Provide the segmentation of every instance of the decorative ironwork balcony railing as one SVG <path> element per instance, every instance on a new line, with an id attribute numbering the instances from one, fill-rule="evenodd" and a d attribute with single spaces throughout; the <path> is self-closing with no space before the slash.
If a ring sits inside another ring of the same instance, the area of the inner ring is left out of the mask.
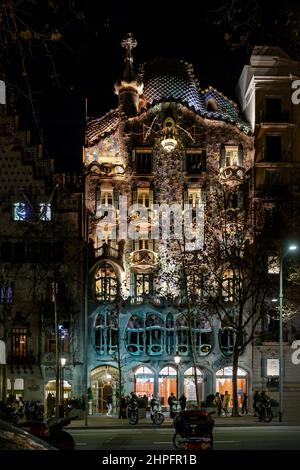
<path id="1" fill-rule="evenodd" d="M 158 307 L 164 307 L 166 304 L 166 300 L 160 296 L 148 294 L 142 294 L 144 295 L 140 295 L 132 296 L 128 297 L 126 302 L 130 304 L 131 305 L 141 305 L 139 304 L 149 303 L 154 305 Z"/>
<path id="2" fill-rule="evenodd" d="M 237 165 L 231 165 L 233 166 L 228 166 L 220 168 L 220 182 L 223 183 L 230 184 L 231 186 L 235 186 L 240 184 L 244 181 L 245 175 L 245 168 Z"/>
<path id="3" fill-rule="evenodd" d="M 141 272 L 145 273 L 151 271 L 153 268 L 157 263 L 157 254 L 154 252 L 150 250 L 146 249 L 140 249 L 142 250 L 137 250 L 131 253 L 130 256 L 130 260 L 131 268 L 135 270 L 137 272 Z"/>

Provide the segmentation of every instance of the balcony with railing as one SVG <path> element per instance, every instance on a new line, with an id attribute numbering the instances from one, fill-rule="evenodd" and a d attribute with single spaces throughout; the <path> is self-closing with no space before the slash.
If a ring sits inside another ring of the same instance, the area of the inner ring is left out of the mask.
<path id="1" fill-rule="evenodd" d="M 220 177 L 220 182 L 224 184 L 225 183 L 231 186 L 236 186 L 240 184 L 244 181 L 245 177 L 245 168 L 241 166 L 233 164 L 225 167 L 220 168 L 220 172 L 219 179 Z"/>
<path id="2" fill-rule="evenodd" d="M 7 364 L 13 367 L 13 366 L 27 368 L 25 367 L 30 367 L 36 364 L 36 359 L 32 351 L 29 351 L 25 354 L 24 354 L 8 353 L 7 362 Z"/>
<path id="3" fill-rule="evenodd" d="M 140 249 L 142 250 L 137 250 L 132 252 L 130 255 L 130 265 L 133 271 L 138 272 L 147 273 L 151 271 L 155 266 L 157 263 L 157 254 L 151 250 L 145 249 Z"/>
<path id="4" fill-rule="evenodd" d="M 118 248 L 114 248 L 114 247 L 104 242 L 101 246 L 95 249 L 95 262 L 96 262 L 104 260 L 110 260 L 118 263 L 119 265 L 123 266 L 123 249 L 121 244 L 119 242 L 119 244 Z"/>

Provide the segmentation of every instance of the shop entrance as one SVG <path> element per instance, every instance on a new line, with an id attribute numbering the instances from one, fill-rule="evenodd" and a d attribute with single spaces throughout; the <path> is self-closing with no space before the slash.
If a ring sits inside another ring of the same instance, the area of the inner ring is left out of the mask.
<path id="1" fill-rule="evenodd" d="M 113 408 L 117 407 L 116 399 L 117 401 L 118 385 L 118 371 L 116 368 L 109 366 L 101 366 L 91 371 L 91 385 L 93 397 L 93 412 L 106 413 L 107 411 L 106 401 L 108 396 L 111 395 L 113 400 Z"/>
<path id="2" fill-rule="evenodd" d="M 191 401 L 197 403 L 196 389 L 195 384 L 194 372 L 194 368 L 191 367 L 185 371 L 184 376 L 184 393 L 187 399 L 187 401 Z M 203 395 L 204 395 L 203 388 L 203 381 L 202 372 L 197 367 L 197 382 L 198 394 L 201 402 L 202 401 L 204 400 Z"/>
<path id="3" fill-rule="evenodd" d="M 172 367 L 167 366 L 162 369 L 159 373 L 159 394 L 161 405 L 168 406 L 168 397 L 173 393 L 177 398 L 177 374 L 176 370 Z"/>
<path id="4" fill-rule="evenodd" d="M 216 391 L 220 393 L 220 395 L 224 395 L 226 390 L 231 397 L 229 406 L 232 407 L 232 367 L 226 367 L 216 372 Z M 239 407 L 242 407 L 241 400 L 243 393 L 247 393 L 247 373 L 243 368 L 238 368 L 237 383 L 238 399 Z"/>
<path id="5" fill-rule="evenodd" d="M 138 396 L 142 396 L 146 395 L 148 399 L 151 399 L 151 397 L 154 393 L 154 374 L 148 367 L 140 366 L 135 372 L 135 392 Z"/>

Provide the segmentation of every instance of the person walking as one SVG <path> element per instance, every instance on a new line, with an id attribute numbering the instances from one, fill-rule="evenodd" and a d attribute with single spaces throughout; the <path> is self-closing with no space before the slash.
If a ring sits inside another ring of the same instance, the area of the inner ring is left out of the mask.
<path id="1" fill-rule="evenodd" d="M 258 403 L 259 403 L 261 398 L 260 397 L 260 393 L 257 391 L 255 391 L 253 398 L 253 406 L 254 416 L 257 416 L 258 410 Z"/>
<path id="2" fill-rule="evenodd" d="M 222 411 L 222 400 L 219 392 L 216 392 L 215 397 L 213 402 L 217 408 L 217 415 L 220 416 Z"/>
<path id="3" fill-rule="evenodd" d="M 173 411 L 174 403 L 176 400 L 176 398 L 172 392 L 171 394 L 168 398 L 168 402 L 170 409 L 170 417 L 173 418 L 174 416 Z"/>
<path id="4" fill-rule="evenodd" d="M 242 414 L 243 414 L 247 415 L 248 413 L 248 397 L 246 393 L 243 393 L 241 401 L 242 405 Z"/>
<path id="5" fill-rule="evenodd" d="M 112 408 L 112 402 L 113 404 L 112 396 L 113 395 L 109 394 L 106 399 L 107 411 L 108 409 L 107 414 L 107 416 L 111 416 Z"/>
<path id="6" fill-rule="evenodd" d="M 226 417 L 229 413 L 228 407 L 230 400 L 230 394 L 229 396 L 228 391 L 225 391 L 225 394 L 222 401 L 222 408 L 224 412 Z"/>
<path id="7" fill-rule="evenodd" d="M 186 402 L 187 400 L 184 394 L 183 393 L 179 399 L 179 403 L 181 408 L 181 411 L 184 411 L 186 408 Z"/>

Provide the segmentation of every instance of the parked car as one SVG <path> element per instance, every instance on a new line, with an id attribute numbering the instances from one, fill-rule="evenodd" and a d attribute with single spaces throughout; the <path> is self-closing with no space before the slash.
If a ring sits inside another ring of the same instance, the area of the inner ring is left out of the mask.
<path id="1" fill-rule="evenodd" d="M 75 450 L 75 443 L 73 437 L 67 432 L 63 428 L 69 424 L 71 420 L 67 417 L 59 419 L 54 418 L 50 419 L 46 423 L 38 421 L 28 421 L 20 424 L 21 429 L 26 429 L 29 433 L 34 435 L 39 438 L 44 440 L 51 445 L 58 449 L 63 450 Z"/>
<path id="2" fill-rule="evenodd" d="M 33 435 L 5 421 L 0 420 L 0 450 L 9 450 L 7 451 L 16 450 L 57 450 L 57 449 L 44 441 Z"/>

